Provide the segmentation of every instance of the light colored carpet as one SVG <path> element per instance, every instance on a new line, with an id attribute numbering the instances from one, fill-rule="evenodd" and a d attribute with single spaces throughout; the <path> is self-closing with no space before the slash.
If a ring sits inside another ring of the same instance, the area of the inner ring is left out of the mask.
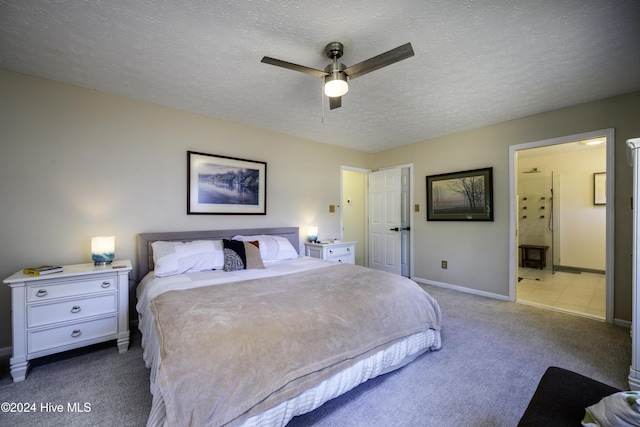
<path id="1" fill-rule="evenodd" d="M 443 347 L 440 351 L 426 354 L 401 370 L 373 379 L 310 413 L 292 419 L 290 426 L 342 427 L 401 426 L 515 426 L 527 405 L 540 378 L 548 366 L 560 366 L 620 388 L 628 388 L 627 379 L 631 357 L 631 341 L 628 330 L 598 321 L 425 285 L 425 289 L 440 302 L 443 314 Z M 89 402 L 92 412 L 78 413 L 0 413 L 0 426 L 144 426 L 151 404 L 148 373 L 142 360 L 139 333 L 134 331 L 129 352 L 119 355 L 114 342 L 35 360 L 25 382 L 13 384 L 9 375 L 7 359 L 0 362 L 0 402 L 31 402 L 61 404 Z"/>
<path id="2" fill-rule="evenodd" d="M 525 409 L 542 375 L 548 366 L 560 366 L 620 388 L 628 389 L 627 379 L 631 358 L 631 342 L 629 331 L 606 323 L 524 305 L 501 301 L 431 286 L 422 286 L 439 302 L 443 311 L 442 346 L 440 351 L 426 354 L 401 370 L 372 380 L 310 413 L 293 419 L 289 426 L 354 426 L 463 426 L 486 427 L 515 426 Z"/>
<path id="3" fill-rule="evenodd" d="M 149 390 L 149 371 L 144 365 L 140 343 L 140 333 L 132 330 L 132 340 L 128 352 L 119 355 L 115 341 L 32 360 L 26 380 L 18 383 L 13 383 L 9 373 L 8 360 L 2 360 L 0 367 L 0 402 L 30 403 L 36 405 L 36 411 L 27 413 L 0 413 L 0 426 L 41 426 L 45 427 L 56 426 L 64 427 L 97 426 L 103 427 L 120 426 L 126 427 L 145 426 L 151 406 L 151 396 Z M 40 407 L 49 403 L 63 406 L 63 412 L 53 412 L 44 410 Z M 74 403 L 79 403 L 78 407 L 85 409 L 84 404 L 89 403 L 89 410 L 81 413 L 69 411 L 69 403 L 73 407 Z"/>

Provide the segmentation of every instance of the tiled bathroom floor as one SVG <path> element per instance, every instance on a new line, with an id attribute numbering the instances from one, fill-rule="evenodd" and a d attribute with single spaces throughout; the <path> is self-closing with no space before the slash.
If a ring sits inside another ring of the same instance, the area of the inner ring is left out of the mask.
<path id="1" fill-rule="evenodd" d="M 534 305 L 599 319 L 605 319 L 606 310 L 605 279 L 605 274 L 586 273 L 582 272 L 578 274 L 566 272 L 557 272 L 553 275 L 550 269 L 542 270 L 526 268 L 519 268 L 519 277 L 523 278 L 517 283 L 516 300 L 520 303 Z"/>

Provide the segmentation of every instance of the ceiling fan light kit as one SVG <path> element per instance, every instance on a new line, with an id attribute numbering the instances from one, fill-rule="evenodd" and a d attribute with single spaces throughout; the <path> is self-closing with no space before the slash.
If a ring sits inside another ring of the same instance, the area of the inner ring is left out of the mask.
<path id="1" fill-rule="evenodd" d="M 332 59 L 332 63 L 326 66 L 323 72 L 312 68 L 264 56 L 260 62 L 305 73 L 317 77 L 323 77 L 325 82 L 324 87 L 324 94 L 330 98 L 330 109 L 340 108 L 341 104 L 341 97 L 349 91 L 348 81 L 363 75 L 415 55 L 410 43 L 401 46 L 366 60 L 350 67 L 347 67 L 336 60 L 343 56 L 343 45 L 339 42 L 332 42 L 326 46 L 325 51 L 328 57 Z"/>
<path id="2" fill-rule="evenodd" d="M 344 95 L 348 92 L 348 85 L 346 77 L 344 74 L 337 73 L 333 73 L 325 77 L 325 81 L 324 90 L 325 95 L 329 97 L 340 97 Z"/>

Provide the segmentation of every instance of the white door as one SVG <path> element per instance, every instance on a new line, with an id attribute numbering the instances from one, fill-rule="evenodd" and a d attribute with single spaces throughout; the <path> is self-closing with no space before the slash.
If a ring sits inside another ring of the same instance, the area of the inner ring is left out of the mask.
<path id="1" fill-rule="evenodd" d="M 401 275 L 401 230 L 402 226 L 401 213 L 402 176 L 400 167 L 369 173 L 369 238 L 370 246 L 368 267 Z"/>

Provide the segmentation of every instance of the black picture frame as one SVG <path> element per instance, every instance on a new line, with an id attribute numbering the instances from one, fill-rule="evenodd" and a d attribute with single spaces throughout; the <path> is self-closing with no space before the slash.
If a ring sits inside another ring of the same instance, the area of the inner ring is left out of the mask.
<path id="1" fill-rule="evenodd" d="M 240 215 L 266 215 L 266 170 L 267 166 L 266 162 L 188 151 L 187 156 L 187 214 Z"/>
<path id="2" fill-rule="evenodd" d="M 426 177 L 427 212 L 427 221 L 494 221 L 493 202 L 493 167 L 484 168 L 429 176 Z"/>

